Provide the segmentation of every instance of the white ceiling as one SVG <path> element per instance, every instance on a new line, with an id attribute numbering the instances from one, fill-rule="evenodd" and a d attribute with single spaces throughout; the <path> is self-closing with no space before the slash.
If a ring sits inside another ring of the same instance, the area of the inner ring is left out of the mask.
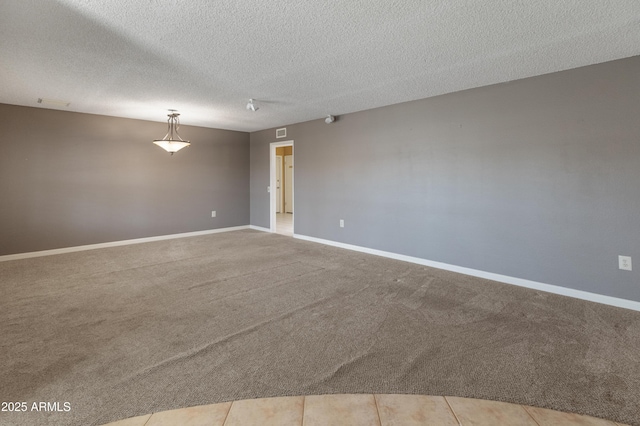
<path id="1" fill-rule="evenodd" d="M 183 124 L 247 131 L 252 131 L 357 111 L 622 58 L 640 54 L 640 1 L 634 0 L 215 0 L 0 0 L 0 103 L 40 107 L 38 97 L 68 101 L 71 106 L 51 108 L 164 122 L 167 108 L 180 110 Z M 254 113 L 244 109 L 249 98 L 254 98 L 260 109 Z"/>

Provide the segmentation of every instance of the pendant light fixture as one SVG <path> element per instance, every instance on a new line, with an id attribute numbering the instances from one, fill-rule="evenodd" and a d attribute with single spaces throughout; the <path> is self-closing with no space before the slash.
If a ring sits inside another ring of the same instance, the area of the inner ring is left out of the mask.
<path id="1" fill-rule="evenodd" d="M 185 147 L 190 146 L 190 142 L 182 139 L 178 133 L 179 125 L 180 127 L 179 118 L 180 114 L 176 112 L 176 110 L 169 110 L 168 119 L 168 131 L 164 138 L 159 140 L 154 140 L 153 143 L 164 149 L 172 155 L 176 152 Z"/>

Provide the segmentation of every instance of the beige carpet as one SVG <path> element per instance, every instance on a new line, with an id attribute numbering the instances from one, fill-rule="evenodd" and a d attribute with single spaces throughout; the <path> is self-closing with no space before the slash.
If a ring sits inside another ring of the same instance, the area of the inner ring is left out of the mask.
<path id="1" fill-rule="evenodd" d="M 27 402 L 29 410 L 24 413 L 0 412 L 1 425 L 90 425 L 162 410 L 246 398 L 325 393 L 412 393 L 493 399 L 602 417 L 640 425 L 640 313 L 586 302 L 271 234 L 248 230 L 15 261 L 0 262 L 0 401 Z M 31 412 L 33 402 L 70 402 L 71 412 Z"/>

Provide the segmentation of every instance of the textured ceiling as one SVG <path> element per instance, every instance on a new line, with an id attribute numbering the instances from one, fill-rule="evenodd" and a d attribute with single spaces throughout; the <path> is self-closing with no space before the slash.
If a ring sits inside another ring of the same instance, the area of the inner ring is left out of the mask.
<path id="1" fill-rule="evenodd" d="M 51 108 L 164 122 L 167 108 L 180 110 L 183 124 L 251 131 L 357 111 L 622 58 L 640 54 L 640 0 L 325 0 L 305 1 L 279 0 L 0 0 L 0 103 L 39 107 L 38 97 L 68 101 L 71 106 Z M 255 114 L 244 109 L 249 98 L 254 98 L 259 109 Z"/>

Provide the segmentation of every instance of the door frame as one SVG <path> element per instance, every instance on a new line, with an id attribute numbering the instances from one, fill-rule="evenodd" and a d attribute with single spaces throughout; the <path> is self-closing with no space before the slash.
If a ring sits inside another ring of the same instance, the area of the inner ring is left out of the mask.
<path id="1" fill-rule="evenodd" d="M 270 182 L 269 189 L 270 201 L 269 205 L 270 225 L 270 232 L 275 233 L 276 231 L 276 186 L 276 148 L 287 146 L 292 146 L 292 152 L 293 162 L 295 166 L 295 152 L 294 143 L 293 139 L 288 141 L 276 142 L 270 143 Z M 292 174 L 291 191 L 292 199 L 295 200 L 294 190 L 295 188 L 295 167 L 294 168 Z M 295 226 L 295 212 L 293 212 L 292 225 Z M 284 176 L 284 169 L 283 174 Z"/>

